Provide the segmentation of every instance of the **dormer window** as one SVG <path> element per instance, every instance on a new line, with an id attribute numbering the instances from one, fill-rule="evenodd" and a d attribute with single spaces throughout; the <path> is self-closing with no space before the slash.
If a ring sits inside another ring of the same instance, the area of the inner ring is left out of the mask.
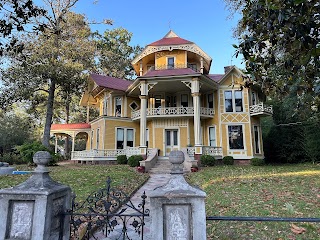
<path id="1" fill-rule="evenodd" d="M 174 57 L 168 57 L 167 60 L 167 68 L 170 69 L 174 69 Z"/>

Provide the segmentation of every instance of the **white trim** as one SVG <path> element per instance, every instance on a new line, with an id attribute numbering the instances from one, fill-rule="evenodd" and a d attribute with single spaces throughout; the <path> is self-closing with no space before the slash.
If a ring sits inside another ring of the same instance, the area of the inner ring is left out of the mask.
<path id="1" fill-rule="evenodd" d="M 129 105 L 130 109 L 134 111 L 139 109 L 140 107 L 140 105 L 134 100 L 132 101 L 131 101 Z M 135 103 L 137 106 L 137 108 L 135 109 L 132 108 L 131 105 L 132 104 Z"/>
<path id="2" fill-rule="evenodd" d="M 173 66 L 172 69 L 174 69 L 175 69 L 176 65 L 176 55 L 166 55 L 166 69 L 170 69 L 172 68 L 168 68 L 169 64 L 168 65 L 168 60 L 169 58 L 173 58 L 174 60 Z"/>

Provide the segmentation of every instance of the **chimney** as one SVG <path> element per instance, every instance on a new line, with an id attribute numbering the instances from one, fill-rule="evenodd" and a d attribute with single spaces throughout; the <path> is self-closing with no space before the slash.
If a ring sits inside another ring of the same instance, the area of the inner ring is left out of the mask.
<path id="1" fill-rule="evenodd" d="M 231 70 L 234 66 L 225 66 L 224 68 L 224 72 L 225 74 Z"/>

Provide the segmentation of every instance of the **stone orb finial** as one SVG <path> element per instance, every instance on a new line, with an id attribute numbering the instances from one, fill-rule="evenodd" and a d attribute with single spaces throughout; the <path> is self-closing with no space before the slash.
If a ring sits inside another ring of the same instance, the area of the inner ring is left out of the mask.
<path id="1" fill-rule="evenodd" d="M 171 151 L 169 155 L 169 160 L 172 164 L 171 174 L 179 174 L 183 173 L 183 167 L 181 165 L 184 161 L 185 160 L 184 153 L 182 151 L 174 150 L 175 151 Z"/>
<path id="2" fill-rule="evenodd" d="M 33 157 L 33 161 L 37 166 L 38 167 L 34 170 L 37 172 L 48 172 L 48 170 L 46 166 L 50 162 L 51 158 L 51 156 L 49 152 L 45 151 L 39 151 L 35 153 Z"/>

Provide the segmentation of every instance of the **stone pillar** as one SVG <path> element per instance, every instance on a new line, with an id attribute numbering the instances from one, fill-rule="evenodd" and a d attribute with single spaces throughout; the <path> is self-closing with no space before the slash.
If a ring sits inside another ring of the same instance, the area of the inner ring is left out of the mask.
<path id="1" fill-rule="evenodd" d="M 0 214 L 1 218 L 0 225 L 0 239 L 38 240 L 65 240 L 69 239 L 69 217 L 61 214 L 70 208 L 70 202 L 71 190 L 69 187 L 53 181 L 49 175 L 49 172 L 46 166 L 49 162 L 51 157 L 49 153 L 44 151 L 40 151 L 35 154 L 33 160 L 37 167 L 30 178 L 21 184 L 12 188 L 4 189 L 0 189 Z"/>
<path id="2" fill-rule="evenodd" d="M 142 155 L 146 155 L 147 153 L 146 139 L 147 119 L 146 120 L 147 112 L 147 104 L 148 86 L 146 82 L 147 81 L 141 81 L 140 90 L 141 93 L 140 98 L 140 106 L 141 104 L 140 111 L 140 152 Z"/>
<path id="3" fill-rule="evenodd" d="M 184 160 L 184 155 L 182 151 L 172 151 L 169 156 L 169 160 L 173 165 L 170 179 L 167 184 L 161 187 L 157 188 L 150 194 L 150 207 L 151 227 L 150 231 L 152 235 L 151 239 L 155 240 L 170 239 L 199 240 L 206 240 L 206 225 L 205 202 L 206 193 L 199 189 L 191 186 L 186 182 L 182 174 L 183 173 L 182 164 Z"/>

